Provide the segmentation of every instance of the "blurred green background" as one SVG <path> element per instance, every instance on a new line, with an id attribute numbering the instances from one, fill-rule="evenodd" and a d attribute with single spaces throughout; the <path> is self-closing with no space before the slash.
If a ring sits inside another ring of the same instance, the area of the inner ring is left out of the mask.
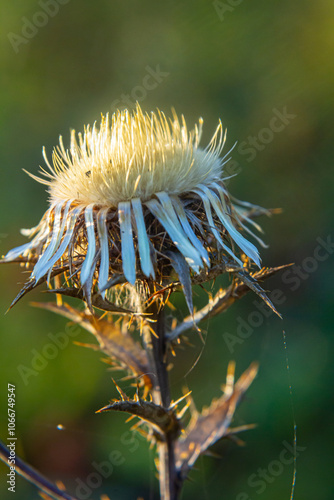
<path id="1" fill-rule="evenodd" d="M 295 262 L 297 267 L 270 280 L 265 287 L 281 291 L 279 308 L 283 321 L 264 310 L 258 312 L 256 296 L 250 294 L 219 318 L 206 325 L 207 334 L 204 350 L 195 333 L 191 334 L 195 346 L 180 353 L 171 379 L 174 398 L 180 397 L 183 385 L 191 388 L 198 408 L 210 403 L 212 397 L 219 395 L 229 359 L 236 359 L 238 376 L 255 358 L 261 362 L 259 375 L 237 413 L 234 424 L 257 423 L 257 428 L 243 434 L 245 448 L 224 440 L 213 448 L 222 458 L 201 457 L 184 490 L 182 499 L 290 500 L 294 464 L 281 463 L 282 452 L 293 440 L 294 419 L 299 433 L 295 500 L 333 498 L 333 406 L 332 331 L 333 289 L 331 277 L 334 250 L 331 245 L 333 205 L 333 140 L 334 36 L 333 27 L 334 3 L 329 0 L 310 1 L 265 0 L 208 2 L 192 0 L 177 2 L 82 0 L 49 1 L 18 0 L 1 4 L 0 162 L 1 174 L 1 254 L 26 241 L 18 229 L 35 225 L 47 207 L 45 188 L 26 176 L 22 167 L 34 173 L 43 162 L 41 148 L 44 144 L 50 153 L 61 133 L 67 145 L 70 127 L 80 131 L 84 124 L 100 119 L 100 113 L 133 106 L 136 98 L 147 112 L 158 107 L 169 113 L 172 106 L 185 115 L 189 128 L 201 115 L 204 119 L 204 146 L 212 134 L 220 117 L 228 128 L 228 148 L 236 142 L 231 170 L 240 174 L 229 182 L 229 188 L 235 196 L 268 207 L 283 207 L 283 214 L 261 221 L 271 248 L 262 251 L 264 266 Z M 100 488 L 91 487 L 90 498 L 97 499 L 103 491 L 113 499 L 157 499 L 157 484 L 153 462 L 154 454 L 142 439 L 125 433 L 130 429 L 123 415 L 93 414 L 115 394 L 111 376 L 97 353 L 69 343 L 24 383 L 17 367 L 32 367 L 33 359 L 66 326 L 66 320 L 30 306 L 30 300 L 47 300 L 39 289 L 23 299 L 8 315 L 3 315 L 26 277 L 16 265 L 1 266 L 0 432 L 3 439 L 7 436 L 6 396 L 8 383 L 16 384 L 17 453 L 53 480 L 61 478 L 74 494 L 80 480 L 87 485 L 95 464 L 106 460 L 113 449 L 123 457 Z M 36 499 L 35 490 L 18 477 L 15 499 Z M 1 464 L 0 497 L 13 498 L 6 485 L 6 468 Z M 286 332 L 290 373 L 287 368 L 282 330 Z M 90 336 L 82 331 L 76 338 L 85 341 Z"/>

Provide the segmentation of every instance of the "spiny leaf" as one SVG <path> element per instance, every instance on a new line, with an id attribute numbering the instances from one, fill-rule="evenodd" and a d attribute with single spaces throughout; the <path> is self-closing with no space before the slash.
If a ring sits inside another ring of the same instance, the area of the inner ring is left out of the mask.
<path id="1" fill-rule="evenodd" d="M 181 425 L 179 420 L 173 410 L 169 408 L 167 409 L 150 401 L 146 401 L 139 398 L 137 400 L 126 397 L 125 398 L 123 393 L 121 400 L 117 400 L 95 412 L 100 413 L 108 411 L 116 411 L 125 412 L 137 417 L 156 428 L 161 436 L 161 440 L 167 434 L 176 439 L 179 435 L 181 431 Z"/>
<path id="2" fill-rule="evenodd" d="M 35 279 L 29 279 L 24 285 L 18 294 L 12 302 L 9 307 L 7 311 L 8 312 L 13 306 L 17 304 L 18 301 L 30 291 L 41 284 L 47 281 L 48 277 L 47 275 L 44 275 L 36 284 Z M 55 277 L 63 273 L 68 270 L 68 266 L 62 266 L 64 267 L 60 267 L 54 268 L 50 275 L 50 279 Z"/>
<path id="3" fill-rule="evenodd" d="M 254 277 L 253 277 L 248 273 L 241 271 L 237 273 L 238 278 L 244 283 L 262 299 L 272 311 L 276 314 L 282 319 L 282 317 L 273 304 L 265 292 Z"/>
<path id="4" fill-rule="evenodd" d="M 150 388 L 152 384 L 149 372 L 147 354 L 133 338 L 126 328 L 122 329 L 119 323 L 116 324 L 104 319 L 99 319 L 94 316 L 83 311 L 80 311 L 66 304 L 60 305 L 53 303 L 33 303 L 34 306 L 54 312 L 61 315 L 78 324 L 95 336 L 99 344 L 96 348 L 103 352 L 112 359 L 121 363 L 124 369 L 131 371 L 132 376 L 141 377 L 146 387 Z"/>
<path id="5" fill-rule="evenodd" d="M 213 317 L 225 311 L 239 299 L 241 298 L 251 290 L 255 288 L 254 280 L 259 288 L 254 291 L 260 295 L 263 300 L 269 300 L 265 293 L 257 282 L 262 281 L 272 276 L 278 272 L 291 266 L 292 264 L 285 265 L 273 268 L 264 268 L 254 273 L 249 274 L 250 278 L 246 284 L 243 279 L 243 281 L 237 281 L 232 284 L 226 289 L 220 289 L 207 305 L 195 313 L 193 317 L 191 316 L 186 317 L 183 322 L 175 327 L 167 336 L 169 340 L 173 340 L 183 333 L 187 330 L 193 328 L 195 322 L 196 324 Z M 240 280 L 242 276 L 238 276 L 240 269 L 236 271 L 236 273 Z M 273 310 L 280 316 L 274 307 Z"/>
<path id="6" fill-rule="evenodd" d="M 182 437 L 176 444 L 175 452 L 177 469 L 185 476 L 190 468 L 193 466 L 200 454 L 204 453 L 210 446 L 223 437 L 229 435 L 233 431 L 229 427 L 237 405 L 257 374 L 258 368 L 257 364 L 253 363 L 242 375 L 237 382 L 231 389 L 231 380 L 227 381 L 228 392 L 212 402 L 209 408 L 202 411 L 202 413 L 195 413 L 192 418 L 187 429 L 185 429 L 185 437 Z M 231 378 L 231 372 L 228 376 Z"/>

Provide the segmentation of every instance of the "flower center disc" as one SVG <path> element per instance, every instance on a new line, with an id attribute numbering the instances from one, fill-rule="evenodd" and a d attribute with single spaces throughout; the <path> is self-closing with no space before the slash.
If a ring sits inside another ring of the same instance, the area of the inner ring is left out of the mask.
<path id="1" fill-rule="evenodd" d="M 87 126 L 83 135 L 78 133 L 78 142 L 74 131 L 72 130 L 70 150 L 65 151 L 62 141 L 53 153 L 52 181 L 43 181 L 48 184 L 52 202 L 73 199 L 85 204 L 97 203 L 102 206 L 116 207 L 120 202 L 138 198 L 143 202 L 152 198 L 155 193 L 162 192 L 180 195 L 191 190 L 201 183 L 209 184 L 221 178 L 222 161 L 219 157 L 224 141 L 222 134 L 222 127 L 220 123 L 206 151 L 198 147 L 201 135 L 202 121 L 189 133 L 182 116 L 181 124 L 175 113 L 172 120 L 168 120 L 162 112 L 144 114 L 138 106 L 132 116 L 127 110 L 113 114 L 110 124 L 109 116 L 103 117 L 99 128 Z"/>

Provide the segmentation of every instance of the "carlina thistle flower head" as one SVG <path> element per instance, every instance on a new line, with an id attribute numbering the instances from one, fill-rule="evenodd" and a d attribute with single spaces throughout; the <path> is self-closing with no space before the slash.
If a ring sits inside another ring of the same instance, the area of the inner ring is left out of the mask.
<path id="1" fill-rule="evenodd" d="M 176 271 L 186 266 L 190 276 L 207 271 L 215 264 L 224 262 L 243 267 L 246 258 L 260 267 L 260 258 L 257 248 L 239 232 L 245 230 L 261 242 L 244 223 L 250 223 L 258 227 L 247 217 L 245 208 L 252 205 L 239 202 L 233 205 L 224 183 L 224 167 L 227 155 L 221 157 L 226 137 L 220 122 L 208 146 L 204 149 L 199 148 L 203 119 L 189 133 L 183 115 L 180 121 L 174 111 L 170 120 L 160 111 L 145 114 L 138 104 L 133 114 L 126 110 L 102 117 L 100 126 L 86 127 L 83 135 L 72 130 L 69 150 L 65 149 L 62 139 L 53 152 L 51 165 L 43 151 L 48 170 L 41 168 L 41 178 L 28 174 L 48 187 L 50 206 L 36 227 L 21 232 L 32 241 L 8 252 L 2 262 L 25 262 L 28 267 L 34 266 L 29 280 L 15 301 L 38 284 L 57 275 L 63 275 L 66 286 L 80 290 L 90 305 L 92 295 L 104 300 L 112 284 L 123 282 L 133 285 L 151 282 L 159 289 L 172 283 L 172 265 Z"/>

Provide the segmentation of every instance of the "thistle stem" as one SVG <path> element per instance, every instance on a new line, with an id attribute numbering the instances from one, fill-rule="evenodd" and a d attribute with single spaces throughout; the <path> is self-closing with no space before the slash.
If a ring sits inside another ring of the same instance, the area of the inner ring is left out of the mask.
<path id="1" fill-rule="evenodd" d="M 76 500 L 76 498 L 59 489 L 58 487 L 43 476 L 36 470 L 30 466 L 17 456 L 15 456 L 15 470 L 16 474 L 20 474 L 22 476 L 35 486 L 42 492 L 46 494 L 48 499 L 49 498 L 60 500 Z M 11 452 L 4 443 L 0 440 L 0 458 L 5 464 L 9 466 L 9 460 L 11 457 Z"/>
<path id="2" fill-rule="evenodd" d="M 154 321 L 152 324 L 152 330 L 147 329 L 145 333 L 145 347 L 148 354 L 153 374 L 154 385 L 152 393 L 154 402 L 166 408 L 170 406 L 171 401 L 166 354 L 167 356 L 165 329 L 165 319 L 163 309 L 159 310 L 155 301 L 147 312 L 151 312 L 151 317 Z M 175 463 L 174 444 L 174 438 L 167 432 L 161 441 L 157 442 L 159 458 L 159 479 L 161 500 L 177 500 L 180 492 L 181 482 L 179 479 Z"/>

